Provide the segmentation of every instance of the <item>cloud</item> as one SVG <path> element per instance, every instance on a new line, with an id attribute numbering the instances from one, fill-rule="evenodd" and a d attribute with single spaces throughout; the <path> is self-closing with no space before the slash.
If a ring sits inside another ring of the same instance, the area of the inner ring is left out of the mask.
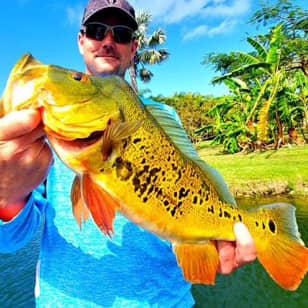
<path id="1" fill-rule="evenodd" d="M 205 36 L 211 37 L 218 34 L 222 34 L 231 32 L 236 24 L 237 24 L 237 21 L 233 19 L 234 20 L 225 20 L 221 22 L 218 26 L 214 27 L 210 27 L 206 25 L 201 25 L 196 27 L 186 34 L 184 35 L 183 40 L 188 40 L 194 38 L 194 37 Z"/>
<path id="2" fill-rule="evenodd" d="M 185 18 L 194 17 L 199 17 L 203 18 L 208 16 L 215 17 L 224 17 L 237 16 L 246 13 L 249 9 L 251 0 L 163 0 L 165 1 L 157 0 L 153 0 L 145 2 L 144 0 L 131 0 L 132 5 L 138 10 L 144 9 L 150 11 L 152 14 L 154 19 L 165 22 L 166 24 L 179 23 Z"/>
<path id="3" fill-rule="evenodd" d="M 67 21 L 69 25 L 73 25 L 73 26 L 77 25 L 79 26 L 81 22 L 83 12 L 84 8 L 85 7 L 80 4 L 73 7 L 71 6 L 66 7 L 66 9 Z"/>
<path id="4" fill-rule="evenodd" d="M 238 16 L 244 14 L 248 12 L 250 8 L 250 0 L 234 0 L 229 6 L 230 1 L 224 0 L 217 0 L 211 5 L 207 6 L 202 9 L 200 13 L 204 16 L 223 17 Z"/>

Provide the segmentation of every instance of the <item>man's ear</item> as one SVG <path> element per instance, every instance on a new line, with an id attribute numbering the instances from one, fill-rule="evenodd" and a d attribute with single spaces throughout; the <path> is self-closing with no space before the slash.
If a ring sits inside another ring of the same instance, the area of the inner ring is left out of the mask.
<path id="1" fill-rule="evenodd" d="M 137 51 L 138 47 L 138 41 L 136 40 L 135 39 L 132 43 L 131 50 L 131 58 L 130 60 L 132 61 Z"/>
<path id="2" fill-rule="evenodd" d="M 84 42 L 84 35 L 80 32 L 79 31 L 77 38 L 79 51 L 82 56 L 84 54 L 83 50 Z"/>

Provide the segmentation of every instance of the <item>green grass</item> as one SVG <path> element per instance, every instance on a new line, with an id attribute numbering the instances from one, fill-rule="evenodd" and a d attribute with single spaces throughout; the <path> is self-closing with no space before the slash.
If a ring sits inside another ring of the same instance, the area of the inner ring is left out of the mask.
<path id="1" fill-rule="evenodd" d="M 251 190 L 250 193 L 264 193 L 264 191 L 269 190 L 266 194 L 270 193 L 271 190 L 287 190 L 294 190 L 298 193 L 308 194 L 308 146 L 296 146 L 284 147 L 278 150 L 270 150 L 263 152 L 258 152 L 247 154 L 238 153 L 236 154 L 222 154 L 222 147 L 212 147 L 209 142 L 204 142 L 197 145 L 199 156 L 216 169 L 223 175 L 233 193 L 236 193 L 240 191 Z"/>

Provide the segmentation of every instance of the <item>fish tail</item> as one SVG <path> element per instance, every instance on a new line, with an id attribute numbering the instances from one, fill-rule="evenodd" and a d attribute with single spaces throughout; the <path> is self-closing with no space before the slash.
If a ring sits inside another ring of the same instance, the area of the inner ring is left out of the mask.
<path id="1" fill-rule="evenodd" d="M 284 203 L 276 203 L 259 207 L 257 211 L 262 215 L 262 221 L 256 228 L 256 233 L 254 237 L 255 241 L 258 259 L 275 282 L 283 288 L 289 290 L 296 290 L 304 277 L 308 269 L 308 250 L 301 239 L 296 220 L 294 206 Z"/>

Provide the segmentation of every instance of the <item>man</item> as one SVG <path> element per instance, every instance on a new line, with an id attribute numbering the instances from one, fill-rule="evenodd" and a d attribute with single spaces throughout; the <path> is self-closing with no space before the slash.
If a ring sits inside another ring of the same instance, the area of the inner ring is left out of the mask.
<path id="1" fill-rule="evenodd" d="M 12 113 L 0 119 L 0 207 L 0 252 L 10 252 L 24 246 L 32 237 L 39 225 L 43 212 L 45 217 L 40 256 L 37 269 L 36 291 L 35 289 L 37 306 L 48 307 L 191 307 L 193 303 L 189 283 L 184 280 L 169 243 L 135 225 L 119 214 L 115 217 L 114 224 L 115 235 L 111 240 L 100 232 L 92 220 L 88 219 L 80 231 L 71 212 L 70 189 L 74 176 L 73 172 L 61 163 L 59 159 L 53 155 L 45 141 L 39 113 L 33 110 L 26 110 Z M 96 75 L 113 73 L 123 77 L 137 50 L 137 43 L 133 38 L 133 33 L 137 28 L 134 9 L 124 0 L 90 0 L 86 6 L 78 39 L 79 50 L 83 56 L 87 74 Z M 217 241 L 220 261 L 219 272 L 229 273 L 237 267 L 255 259 L 254 244 L 247 230 L 242 224 L 237 224 L 235 230 L 237 243 Z M 46 191 L 47 200 L 42 197 L 42 183 L 48 174 Z"/>

